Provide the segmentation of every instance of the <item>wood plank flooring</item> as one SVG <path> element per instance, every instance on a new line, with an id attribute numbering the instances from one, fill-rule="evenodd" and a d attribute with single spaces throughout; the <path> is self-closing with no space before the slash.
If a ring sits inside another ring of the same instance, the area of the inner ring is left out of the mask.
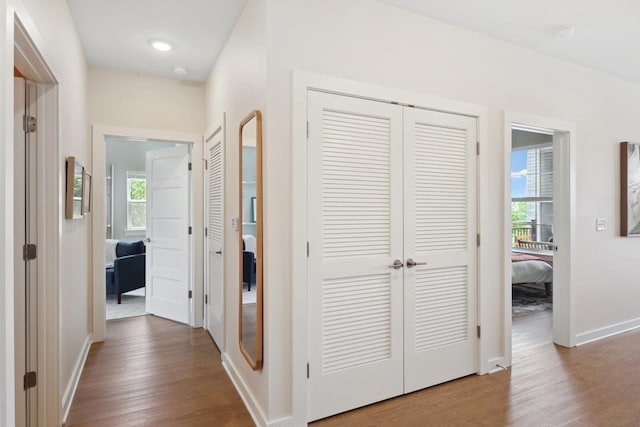
<path id="1" fill-rule="evenodd" d="M 90 426 L 94 427 L 119 426 L 254 426 L 253 421 L 221 364 L 220 353 L 206 331 L 151 316 L 140 316 L 131 318 L 114 320 L 107 322 L 107 341 L 92 345 L 67 422 L 64 426 Z"/>
<path id="2" fill-rule="evenodd" d="M 550 311 L 514 319 L 514 367 L 492 375 L 471 376 L 319 421 L 312 426 L 630 426 L 640 425 L 640 330 L 630 332 L 572 349 L 557 347 L 550 342 Z M 205 331 L 148 316 L 109 322 L 107 342 L 92 347 L 66 426 L 249 426 L 254 424 L 221 365 L 219 353 Z"/>
<path id="3" fill-rule="evenodd" d="M 471 376 L 312 423 L 313 427 L 339 426 L 615 426 L 640 426 L 640 330 L 630 332 L 572 349 L 558 347 L 551 343 L 551 311 L 546 311 L 514 319 L 513 344 L 514 364 L 512 368 L 492 375 Z"/>

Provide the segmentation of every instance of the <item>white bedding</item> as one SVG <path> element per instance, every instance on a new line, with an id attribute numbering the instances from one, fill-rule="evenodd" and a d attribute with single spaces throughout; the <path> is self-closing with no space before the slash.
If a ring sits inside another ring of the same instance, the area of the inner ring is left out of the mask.
<path id="1" fill-rule="evenodd" d="M 540 284 L 547 283 L 551 283 L 553 279 L 553 271 L 551 266 L 544 261 L 534 260 L 527 260 L 529 261 L 512 262 L 512 284 L 531 283 L 536 283 Z"/>

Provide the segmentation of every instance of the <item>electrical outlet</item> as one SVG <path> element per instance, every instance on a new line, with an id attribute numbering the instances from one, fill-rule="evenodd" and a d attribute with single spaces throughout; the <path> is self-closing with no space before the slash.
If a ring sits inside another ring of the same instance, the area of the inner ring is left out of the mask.
<path id="1" fill-rule="evenodd" d="M 604 218 L 596 218 L 596 231 L 605 231 L 606 229 L 606 219 Z"/>
<path id="2" fill-rule="evenodd" d="M 238 219 L 237 217 L 233 217 L 232 219 L 231 217 L 231 224 L 232 228 L 234 231 L 238 231 Z"/>

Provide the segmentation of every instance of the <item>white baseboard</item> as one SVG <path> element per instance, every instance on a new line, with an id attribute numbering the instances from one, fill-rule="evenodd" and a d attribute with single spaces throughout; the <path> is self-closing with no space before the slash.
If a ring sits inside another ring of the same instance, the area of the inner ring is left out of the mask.
<path id="1" fill-rule="evenodd" d="M 576 346 L 582 345 L 618 334 L 629 331 L 640 327 L 640 318 L 636 318 L 628 321 L 622 322 L 598 329 L 576 335 Z"/>
<path id="2" fill-rule="evenodd" d="M 90 336 L 88 335 L 85 340 L 82 350 L 76 362 L 69 382 L 65 390 L 62 400 L 62 425 L 66 422 L 77 388 L 88 354 L 92 342 Z"/>
<path id="3" fill-rule="evenodd" d="M 272 421 L 270 421 L 267 425 L 267 427 L 295 427 L 295 425 L 292 417 L 285 417 Z"/>
<path id="4" fill-rule="evenodd" d="M 262 427 L 266 427 L 272 425 L 267 422 L 266 417 L 255 397 L 251 392 L 242 378 L 239 374 L 237 369 L 233 363 L 228 357 L 225 352 L 222 356 L 222 363 L 225 370 L 230 378 L 256 425 Z"/>

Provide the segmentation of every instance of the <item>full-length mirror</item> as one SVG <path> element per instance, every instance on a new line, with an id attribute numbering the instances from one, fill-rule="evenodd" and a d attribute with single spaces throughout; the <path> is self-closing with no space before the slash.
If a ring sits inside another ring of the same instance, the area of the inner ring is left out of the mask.
<path id="1" fill-rule="evenodd" d="M 262 267 L 263 263 L 262 250 L 262 231 L 263 227 L 262 216 L 262 120 L 260 111 L 254 110 L 241 122 L 239 131 L 240 151 L 240 216 L 240 283 L 239 338 L 241 351 L 254 371 L 262 368 L 263 329 L 262 322 L 262 296 L 263 292 Z"/>

